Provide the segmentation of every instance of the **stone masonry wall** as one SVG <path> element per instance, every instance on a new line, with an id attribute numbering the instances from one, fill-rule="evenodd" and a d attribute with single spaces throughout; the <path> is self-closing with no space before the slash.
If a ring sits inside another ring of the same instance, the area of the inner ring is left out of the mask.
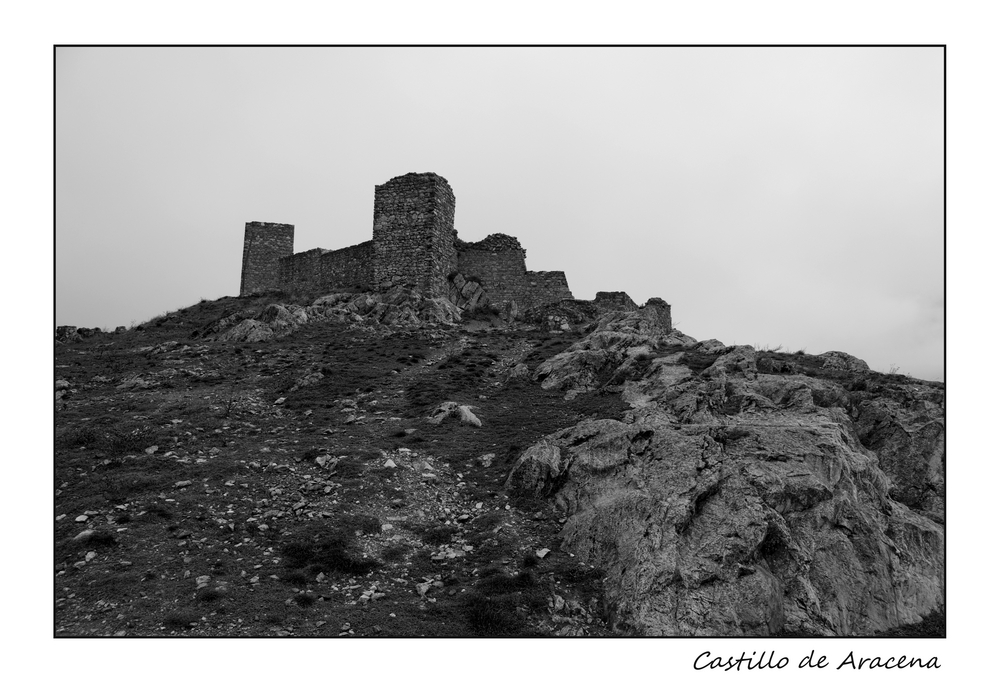
<path id="1" fill-rule="evenodd" d="M 491 301 L 499 305 L 507 301 L 518 301 L 523 296 L 526 285 L 525 251 L 516 239 L 505 235 L 494 234 L 477 243 L 466 243 L 458 242 L 458 255 L 457 270 L 467 278 L 478 279 L 488 295 Z M 508 238 L 502 240 L 496 238 Z"/>
<path id="2" fill-rule="evenodd" d="M 320 259 L 328 250 L 317 248 L 308 251 L 296 253 L 279 259 L 279 286 L 283 291 L 297 293 L 313 291 L 321 281 Z"/>
<path id="3" fill-rule="evenodd" d="M 373 287 L 373 242 L 369 240 L 354 246 L 324 253 L 320 258 L 321 286 L 324 291 L 347 290 L 357 289 L 366 290 Z"/>
<path id="4" fill-rule="evenodd" d="M 294 225 L 257 222 L 246 223 L 240 296 L 276 290 L 317 295 L 332 291 L 383 289 L 399 284 L 412 286 L 428 297 L 448 297 L 452 277 L 460 273 L 483 300 L 514 311 L 573 298 L 563 271 L 526 271 L 525 252 L 516 237 L 495 233 L 474 244 L 459 240 L 454 227 L 455 197 L 446 179 L 432 173 L 408 173 L 375 187 L 373 240 L 334 251 L 319 248 L 293 255 Z M 625 292 L 598 292 L 592 305 L 603 310 L 635 310 L 639 308 Z M 652 307 L 667 329 L 672 329 L 670 305 L 661 299 L 652 298 L 641 308 Z"/>
<path id="5" fill-rule="evenodd" d="M 279 282 L 281 289 L 288 292 L 299 293 L 321 294 L 334 291 L 370 289 L 372 281 L 372 242 L 368 241 L 357 245 L 334 251 L 319 248 L 291 255 L 280 260 L 280 270 Z"/>
<path id="6" fill-rule="evenodd" d="M 272 290 L 279 289 L 279 259 L 293 254 L 294 226 L 289 224 L 258 222 L 247 222 L 245 228 L 243 258 L 241 276 L 240 296 Z"/>
<path id="7" fill-rule="evenodd" d="M 643 308 L 649 308 L 656 311 L 661 323 L 666 330 L 672 330 L 671 306 L 661 298 L 657 297 L 651 297 L 643 306 Z"/>
<path id="8" fill-rule="evenodd" d="M 432 173 L 411 173 L 393 179 L 375 188 L 375 195 L 372 256 L 373 286 L 380 289 L 399 284 L 413 285 L 427 297 L 447 296 L 447 276 L 457 269 L 456 236 L 454 225 L 455 197 L 445 178 Z"/>
<path id="9" fill-rule="evenodd" d="M 458 270 L 464 277 L 478 279 L 492 302 L 498 305 L 511 301 L 516 302 L 520 310 L 544 303 L 572 297 L 563 271 L 527 271 L 525 263 L 526 252 L 515 237 L 497 233 L 475 243 L 457 242 L 458 254 Z"/>
<path id="10" fill-rule="evenodd" d="M 639 305 L 635 303 L 627 293 L 622 291 L 606 292 L 608 291 L 600 291 L 596 293 L 594 304 L 603 311 L 612 310 L 616 310 L 635 311 L 639 309 Z"/>
<path id="11" fill-rule="evenodd" d="M 564 271 L 527 271 L 526 286 L 523 296 L 523 303 L 519 302 L 523 309 L 550 302 L 574 298 L 569 289 L 567 279 Z"/>

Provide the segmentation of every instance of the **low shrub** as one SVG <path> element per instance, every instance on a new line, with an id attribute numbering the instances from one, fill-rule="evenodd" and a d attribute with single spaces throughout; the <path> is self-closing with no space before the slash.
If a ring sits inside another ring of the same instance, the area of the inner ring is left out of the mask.
<path id="1" fill-rule="evenodd" d="M 307 593 L 297 593 L 293 598 L 296 604 L 303 608 L 309 607 L 315 603 L 317 599 L 314 595 Z"/>
<path id="2" fill-rule="evenodd" d="M 421 541 L 426 544 L 435 546 L 442 545 L 449 542 L 458 530 L 449 526 L 437 526 L 426 530 L 420 534 Z"/>
<path id="3" fill-rule="evenodd" d="M 85 547 L 108 547 L 118 544 L 114 534 L 106 530 L 100 530 L 87 538 L 84 542 Z"/>
<path id="4" fill-rule="evenodd" d="M 490 596 L 474 593 L 467 598 L 463 606 L 463 610 L 470 627 L 479 636 L 518 636 L 524 631 L 526 624 L 525 616 L 518 611 L 519 603 L 517 596 L 511 595 Z"/>
<path id="5" fill-rule="evenodd" d="M 222 598 L 225 593 L 217 588 L 203 587 L 196 592 L 196 600 L 199 602 L 213 602 Z"/>
<path id="6" fill-rule="evenodd" d="M 200 618 L 196 613 L 188 611 L 174 611 L 167 614 L 163 621 L 163 625 L 172 629 L 180 629 L 178 628 L 188 629 L 192 628 L 196 625 Z"/>
<path id="7" fill-rule="evenodd" d="M 340 517 L 341 524 L 332 527 L 309 525 L 302 529 L 282 546 L 282 553 L 289 569 L 305 569 L 310 575 L 322 572 L 339 572 L 358 575 L 365 574 L 380 565 L 376 560 L 362 556 L 357 547 L 355 534 L 356 530 L 372 532 L 381 528 L 376 519 L 364 516 L 350 517 Z"/>

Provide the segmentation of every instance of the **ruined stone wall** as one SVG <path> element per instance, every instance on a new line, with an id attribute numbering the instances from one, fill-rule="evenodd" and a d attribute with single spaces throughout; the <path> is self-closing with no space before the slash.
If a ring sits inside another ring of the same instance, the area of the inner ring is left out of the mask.
<path id="1" fill-rule="evenodd" d="M 637 305 L 626 292 L 617 291 L 613 292 L 597 292 L 593 303 L 601 312 L 614 311 L 627 311 L 648 310 L 654 313 L 661 325 L 668 331 L 672 330 L 671 308 L 669 304 L 662 299 L 657 297 L 650 298 L 646 303 L 641 306 Z"/>
<path id="2" fill-rule="evenodd" d="M 519 301 L 524 296 L 526 285 L 525 251 L 520 245 L 516 238 L 500 234 L 494 234 L 477 243 L 458 242 L 458 255 L 457 270 L 468 279 L 478 280 L 487 293 L 491 301 L 498 305 L 508 301 Z"/>
<path id="3" fill-rule="evenodd" d="M 279 263 L 280 259 L 293 254 L 294 226 L 289 224 L 258 222 L 248 222 L 245 226 L 245 233 L 241 276 L 240 297 L 255 293 L 278 289 L 280 273 Z"/>
<path id="4" fill-rule="evenodd" d="M 661 324 L 668 331 L 672 330 L 671 306 L 661 298 L 654 297 L 649 299 L 643 307 L 655 310 L 660 320 Z"/>
<path id="5" fill-rule="evenodd" d="M 320 257 L 329 250 L 317 248 L 285 257 L 279 260 L 279 286 L 283 291 L 297 293 L 314 291 L 320 282 Z"/>
<path id="6" fill-rule="evenodd" d="M 366 290 L 372 288 L 373 282 L 373 241 L 367 241 L 360 244 L 337 250 L 324 253 L 320 258 L 320 282 L 324 291 L 349 290 Z"/>
<path id="7" fill-rule="evenodd" d="M 334 251 L 319 248 L 281 258 L 279 266 L 279 286 L 284 291 L 295 293 L 322 294 L 335 291 L 370 289 L 372 281 L 372 242 L 368 241 L 357 245 Z"/>
<path id="8" fill-rule="evenodd" d="M 526 285 L 523 297 L 523 303 L 519 303 L 523 309 L 549 302 L 558 301 L 565 298 L 573 298 L 572 294 L 569 289 L 567 279 L 564 271 L 528 271 L 526 275 Z"/>
<path id="9" fill-rule="evenodd" d="M 454 227 L 455 197 L 445 178 L 432 173 L 411 173 L 393 179 L 375 188 L 375 196 L 372 249 L 373 281 L 374 288 L 383 289 L 396 284 L 410 284 L 427 296 L 447 296 L 447 276 L 457 269 L 456 234 Z"/>
<path id="10" fill-rule="evenodd" d="M 627 293 L 622 291 L 607 292 L 605 291 L 600 291 L 596 293 L 594 304 L 603 311 L 616 310 L 635 311 L 639 309 L 639 305 L 635 303 Z"/>
<path id="11" fill-rule="evenodd" d="M 454 228 L 455 197 L 446 179 L 432 173 L 408 173 L 375 187 L 373 240 L 335 251 L 315 249 L 293 255 L 293 226 L 287 224 L 247 222 L 240 295 L 279 289 L 294 293 L 319 294 L 332 291 L 383 289 L 399 284 L 412 286 L 428 297 L 447 297 L 454 287 L 449 279 L 457 273 L 481 285 L 485 299 L 499 306 L 513 302 L 519 310 L 572 297 L 564 271 L 526 271 L 525 252 L 516 237 L 497 233 L 473 244 L 460 241 Z M 625 293 L 599 293 L 597 303 L 613 308 L 636 307 Z"/>
<path id="12" fill-rule="evenodd" d="M 491 302 L 500 305 L 509 301 L 516 302 L 520 310 L 544 303 L 572 297 L 563 271 L 527 271 L 525 264 L 526 252 L 515 237 L 497 233 L 475 243 L 458 242 L 458 271 L 467 278 L 474 278 L 479 280 Z"/>

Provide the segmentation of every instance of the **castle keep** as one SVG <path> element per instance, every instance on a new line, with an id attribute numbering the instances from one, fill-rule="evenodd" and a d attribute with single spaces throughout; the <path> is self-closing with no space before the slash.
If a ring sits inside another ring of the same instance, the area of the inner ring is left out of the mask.
<path id="1" fill-rule="evenodd" d="M 497 233 L 473 244 L 460 240 L 454 227 L 455 197 L 446 179 L 433 173 L 407 173 L 375 187 L 372 240 L 338 250 L 316 249 L 293 254 L 294 225 L 256 222 L 246 223 L 240 296 L 270 291 L 309 294 L 322 294 L 337 291 L 384 290 L 396 285 L 408 285 L 428 297 L 448 297 L 476 282 L 492 304 L 520 312 L 541 304 L 573 298 L 563 271 L 527 271 L 525 263 L 525 251 L 515 237 Z M 662 302 L 669 330 L 669 306 Z M 623 293 L 612 293 L 624 297 L 632 307 L 639 308 Z M 473 308 L 478 298 L 468 302 Z"/>

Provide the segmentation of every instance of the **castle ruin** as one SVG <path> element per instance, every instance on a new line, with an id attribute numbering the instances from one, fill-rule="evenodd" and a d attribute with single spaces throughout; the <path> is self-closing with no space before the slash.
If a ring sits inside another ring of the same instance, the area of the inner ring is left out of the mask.
<path id="1" fill-rule="evenodd" d="M 293 254 L 294 225 L 250 221 L 245 227 L 240 297 L 274 290 L 298 294 L 322 294 L 337 291 L 379 291 L 398 285 L 408 285 L 428 297 L 447 297 L 457 283 L 478 283 L 492 304 L 519 312 L 543 304 L 573 298 L 563 271 L 527 271 L 525 263 L 526 252 L 515 237 L 498 233 L 471 243 L 460 240 L 454 227 L 455 197 L 446 179 L 433 173 L 408 173 L 375 187 L 373 233 L 372 240 L 337 250 L 315 249 Z M 596 302 L 603 307 L 639 308 L 625 293 L 599 293 Z M 649 300 L 658 306 L 669 330 L 669 305 L 659 299 Z"/>

